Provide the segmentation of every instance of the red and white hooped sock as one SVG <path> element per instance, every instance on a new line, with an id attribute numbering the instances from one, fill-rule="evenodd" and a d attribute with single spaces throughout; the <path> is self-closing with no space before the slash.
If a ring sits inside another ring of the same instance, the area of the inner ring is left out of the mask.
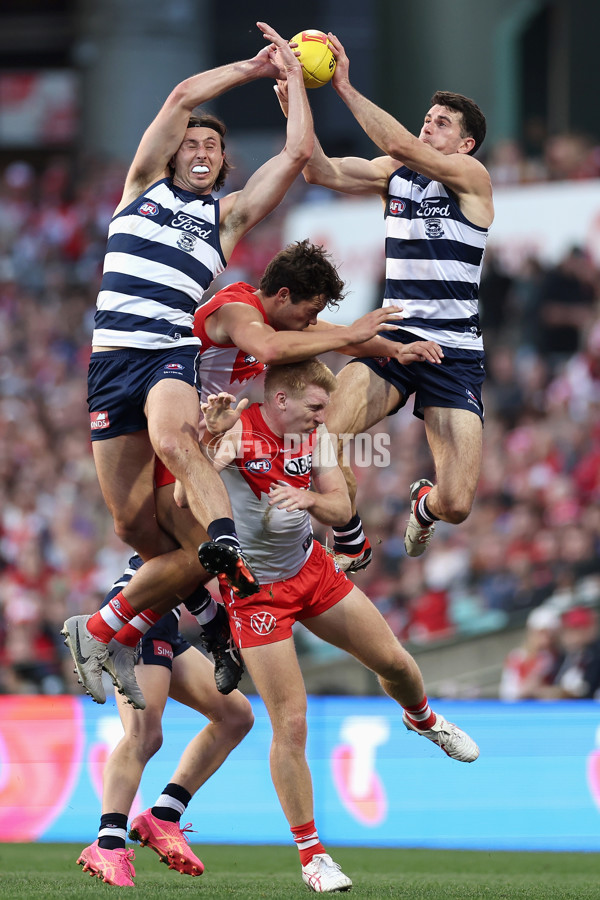
<path id="1" fill-rule="evenodd" d="M 115 635 L 115 639 L 120 643 L 126 646 L 134 647 L 154 624 L 158 622 L 161 616 L 151 610 L 146 610 L 135 615 L 133 619 L 121 628 Z"/>
<path id="2" fill-rule="evenodd" d="M 121 591 L 97 612 L 91 616 L 87 626 L 90 633 L 96 640 L 107 644 L 115 635 L 120 630 L 137 615 L 122 593 Z"/>
<path id="3" fill-rule="evenodd" d="M 310 822 L 300 826 L 290 828 L 299 851 L 301 864 L 303 866 L 307 865 L 316 854 L 324 854 L 326 851 L 320 841 L 313 818 Z"/>
<path id="4" fill-rule="evenodd" d="M 418 729 L 422 731 L 428 730 L 434 726 L 438 717 L 432 710 L 429 705 L 427 697 L 419 704 L 414 706 L 407 706 L 403 707 L 407 717 L 411 723 Z"/>

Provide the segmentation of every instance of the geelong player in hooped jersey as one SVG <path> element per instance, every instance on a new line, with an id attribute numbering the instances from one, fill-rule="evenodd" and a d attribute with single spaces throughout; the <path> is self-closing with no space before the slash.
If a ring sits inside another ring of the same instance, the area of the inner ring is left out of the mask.
<path id="1" fill-rule="evenodd" d="M 476 743 L 463 731 L 434 712 L 427 701 L 422 676 L 415 661 L 400 644 L 375 606 L 340 570 L 335 561 L 313 537 L 310 516 L 327 525 L 344 522 L 351 509 L 346 484 L 324 426 L 325 410 L 337 382 L 329 369 L 319 360 L 270 367 L 265 378 L 263 404 L 232 410 L 233 395 L 210 396 L 203 406 L 208 430 L 203 439 L 212 450 L 230 494 L 234 513 L 249 508 L 240 537 L 244 551 L 258 569 L 262 586 L 260 592 L 242 599 L 226 587 L 222 588 L 236 642 L 253 681 L 266 706 L 273 729 L 270 763 L 274 785 L 299 851 L 303 882 L 318 893 L 348 890 L 353 884 L 326 852 L 315 827 L 311 778 L 305 754 L 307 729 L 305 689 L 294 646 L 292 627 L 298 621 L 319 638 L 349 652 L 377 675 L 384 691 L 403 708 L 404 726 L 438 744 L 453 759 L 471 763 L 480 755 Z"/>
<path id="2" fill-rule="evenodd" d="M 490 176 L 474 155 L 485 137 L 486 125 L 482 112 L 471 99 L 455 93 L 438 91 L 433 97 L 418 137 L 356 90 L 349 81 L 349 60 L 340 41 L 329 33 L 337 63 L 332 85 L 362 128 L 385 155 L 372 159 L 327 157 L 317 141 L 304 174 L 307 181 L 356 196 L 376 194 L 384 204 L 386 273 L 384 304 L 403 306 L 406 318 L 392 339 L 406 343 L 419 339 L 435 339 L 443 349 L 444 359 L 438 367 L 422 361 L 403 368 L 390 358 L 366 360 L 346 366 L 340 377 L 340 388 L 328 410 L 328 428 L 337 433 L 361 433 L 401 407 L 414 394 L 414 414 L 424 420 L 437 483 L 422 477 L 410 486 L 410 513 L 404 541 L 408 556 L 420 556 L 428 545 L 438 518 L 457 525 L 470 514 L 481 467 L 483 410 L 481 391 L 484 374 L 484 354 L 478 314 L 478 292 L 487 234 L 494 215 Z M 341 529 L 345 535 L 362 531 L 357 514 Z M 357 490 L 351 471 L 346 471 L 351 491 Z M 285 111 L 286 86 L 278 88 Z"/>
<path id="3" fill-rule="evenodd" d="M 185 596 L 194 588 L 190 574 L 179 562 L 177 543 L 157 522 L 153 482 L 155 453 L 184 486 L 193 517 L 205 527 L 210 538 L 199 551 L 202 563 L 212 574 L 222 574 L 241 591 L 257 590 L 256 578 L 243 561 L 225 488 L 203 456 L 198 445 L 199 402 L 196 386 L 195 360 L 200 343 L 192 332 L 194 312 L 210 282 L 224 269 L 238 241 L 277 206 L 309 158 L 314 136 L 300 63 L 288 43 L 264 23 L 256 23 L 270 43 L 253 58 L 197 74 L 176 86 L 143 136 L 126 177 L 123 194 L 111 224 L 96 317 L 88 379 L 88 400 L 94 460 L 102 493 L 113 518 L 116 533 L 149 564 L 153 583 L 168 581 L 172 595 Z M 281 152 L 261 166 L 241 189 L 217 201 L 212 194 L 222 186 L 228 168 L 224 143 L 225 126 L 213 116 L 193 116 L 194 108 L 232 88 L 262 77 L 289 81 L 290 106 L 285 145 Z M 98 702 L 105 702 L 101 668 L 107 657 L 107 645 L 117 631 L 141 610 L 120 597 L 92 617 L 75 616 L 65 622 L 63 632 L 82 684 Z M 132 664 L 118 674 L 123 687 L 142 704 Z"/>

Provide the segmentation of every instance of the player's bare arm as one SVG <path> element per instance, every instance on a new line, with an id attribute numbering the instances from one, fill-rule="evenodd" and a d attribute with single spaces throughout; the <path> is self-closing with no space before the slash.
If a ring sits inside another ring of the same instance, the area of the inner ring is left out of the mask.
<path id="1" fill-rule="evenodd" d="M 351 517 L 351 507 L 344 476 L 338 464 L 336 452 L 330 435 L 325 425 L 320 424 L 317 433 L 318 441 L 312 456 L 311 490 L 297 489 L 283 480 L 272 484 L 269 497 L 269 505 L 290 511 L 305 509 L 318 521 L 326 525 L 342 525 Z"/>
<path id="2" fill-rule="evenodd" d="M 323 323 L 309 324 L 309 317 L 316 318 L 316 313 L 307 312 L 307 330 L 277 331 L 267 324 L 256 310 L 246 304 L 232 303 L 223 306 L 207 319 L 205 326 L 210 337 L 218 343 L 233 342 L 237 347 L 266 364 L 279 364 L 297 362 L 333 350 L 339 350 L 349 345 L 360 346 L 362 342 L 371 340 L 381 331 L 394 331 L 400 326 L 389 320 L 401 318 L 402 312 L 396 307 L 381 308 L 370 312 L 347 327 Z M 283 294 L 288 290 L 284 288 L 278 294 Z"/>
<path id="3" fill-rule="evenodd" d="M 328 525 L 341 525 L 348 521 L 352 513 L 345 480 L 338 466 L 318 474 L 313 469 L 313 482 L 315 489 L 301 490 L 283 481 L 279 481 L 271 485 L 269 496 L 269 505 L 289 511 L 293 511 L 303 509 L 308 510 L 313 517 L 323 524 Z"/>
<path id="4" fill-rule="evenodd" d="M 337 158 L 327 157 L 316 137 L 313 152 L 308 163 L 303 170 L 303 175 L 307 183 L 320 185 L 336 191 L 357 196 L 376 195 L 386 197 L 389 177 L 398 166 L 397 162 L 387 157 L 380 157 L 370 160 L 354 157 Z"/>
<path id="5" fill-rule="evenodd" d="M 460 113 L 435 106 L 427 115 L 419 137 L 415 136 L 391 115 L 358 92 L 349 81 L 349 61 L 341 42 L 330 32 L 329 36 L 337 62 L 332 82 L 335 89 L 370 139 L 390 158 L 434 180 L 441 182 L 456 193 L 463 211 L 469 220 L 482 227 L 488 227 L 493 219 L 491 180 L 485 167 L 473 157 L 468 155 L 475 143 L 474 139 L 460 135 Z"/>
<path id="6" fill-rule="evenodd" d="M 195 108 L 229 90 L 262 77 L 276 78 L 278 71 L 273 64 L 268 47 L 263 47 L 253 58 L 232 63 L 194 75 L 180 83 L 174 88 L 156 117 L 144 133 L 127 175 L 122 199 L 117 209 L 121 209 L 138 196 L 147 187 L 155 181 L 169 174 L 168 163 L 179 148 L 185 135 L 188 121 Z"/>
<path id="7" fill-rule="evenodd" d="M 321 185 L 340 192 L 358 195 L 368 195 L 373 194 L 385 197 L 389 177 L 397 166 L 396 162 L 384 157 L 375 159 L 370 161 L 356 157 L 340 158 L 331 158 L 326 156 L 316 136 L 315 135 L 312 156 L 303 170 L 303 176 L 307 182 Z M 286 82 L 278 80 L 275 89 L 282 111 L 288 117 L 288 91 Z"/>
<path id="8" fill-rule="evenodd" d="M 275 77 L 287 83 L 290 113 L 287 120 L 285 146 L 279 154 L 266 162 L 252 175 L 243 189 L 225 197 L 221 203 L 221 217 L 220 236 L 224 256 L 228 259 L 241 237 L 279 205 L 285 194 L 310 157 L 313 148 L 314 134 L 312 115 L 306 92 L 300 63 L 287 42 L 271 29 L 267 29 L 273 43 L 267 49 Z M 258 23 L 261 29 L 269 27 L 264 23 Z"/>

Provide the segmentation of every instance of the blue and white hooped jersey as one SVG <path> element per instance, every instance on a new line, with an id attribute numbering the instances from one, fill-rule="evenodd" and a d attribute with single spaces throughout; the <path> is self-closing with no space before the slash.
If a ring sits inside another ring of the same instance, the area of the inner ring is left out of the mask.
<path id="1" fill-rule="evenodd" d="M 219 202 L 210 195 L 202 196 L 174 187 L 170 177 L 157 182 L 113 218 L 110 225 L 102 280 L 98 297 L 92 342 L 94 346 L 127 347 L 162 350 L 176 346 L 199 345 L 199 339 L 193 335 L 193 317 L 206 289 L 226 267 L 219 239 Z"/>
<path id="2" fill-rule="evenodd" d="M 386 280 L 383 306 L 398 304 L 403 307 L 405 317 L 400 327 L 425 340 L 435 340 L 443 346 L 475 350 L 483 350 L 478 309 L 479 286 L 488 230 L 470 223 L 463 214 L 456 199 L 443 184 L 431 180 L 403 166 L 390 176 L 385 216 L 386 224 Z"/>

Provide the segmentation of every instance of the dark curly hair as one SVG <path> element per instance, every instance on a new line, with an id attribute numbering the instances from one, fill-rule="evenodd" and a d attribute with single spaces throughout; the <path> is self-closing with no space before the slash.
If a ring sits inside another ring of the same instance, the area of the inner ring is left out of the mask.
<path id="1" fill-rule="evenodd" d="M 283 287 L 289 288 L 291 303 L 298 303 L 316 296 L 323 296 L 329 309 L 336 308 L 345 295 L 344 290 L 344 283 L 330 257 L 323 247 L 316 245 L 306 239 L 289 245 L 282 250 L 270 261 L 259 283 L 259 288 L 268 296 L 273 296 Z"/>

